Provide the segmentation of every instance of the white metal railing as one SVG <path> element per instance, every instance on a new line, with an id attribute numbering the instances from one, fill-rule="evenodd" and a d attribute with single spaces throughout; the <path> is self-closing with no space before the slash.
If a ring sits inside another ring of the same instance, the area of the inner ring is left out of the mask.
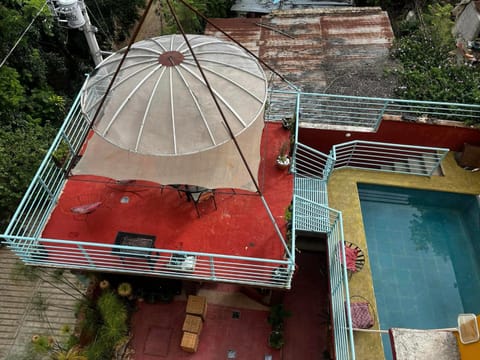
<path id="1" fill-rule="evenodd" d="M 411 174 L 425 176 L 431 176 L 440 165 L 449 150 L 445 148 L 439 148 L 407 145 L 375 142 L 363 141 L 358 140 L 340 144 L 334 146 L 332 152 L 332 156 L 335 160 L 335 168 L 340 168 L 344 167 L 375 170 L 389 172 Z"/>
<path id="2" fill-rule="evenodd" d="M 353 335 L 351 323 L 350 304 L 350 300 L 344 246 L 343 229 L 341 212 L 332 209 L 299 196 L 294 196 L 293 207 L 294 211 L 293 224 L 293 237 L 298 228 L 296 225 L 299 214 L 303 214 L 307 217 L 316 218 L 322 217 L 322 221 L 324 224 L 324 231 L 319 231 L 327 234 L 328 256 L 328 260 L 331 304 L 335 350 L 335 358 L 341 360 L 355 360 L 355 356 Z"/>
<path id="3" fill-rule="evenodd" d="M 191 252 L 95 243 L 91 242 L 70 241 L 51 239 L 41 239 L 18 237 L 9 237 L 9 245 L 15 253 L 29 265 L 49 266 L 97 271 L 111 271 L 174 278 L 216 281 L 265 287 L 290 288 L 293 267 L 288 260 L 275 260 L 260 258 L 233 256 L 195 252 Z M 16 239 L 23 243 L 35 244 L 35 246 L 21 247 L 11 245 L 17 243 Z"/>
<path id="4" fill-rule="evenodd" d="M 75 100 L 64 122 L 29 186 L 10 222 L 4 234 L 13 234 L 19 237 L 38 237 L 48 219 L 66 180 L 66 170 L 74 159 L 74 155 L 81 146 L 89 126 L 83 117 L 79 105 L 79 95 Z M 54 153 L 61 147 L 66 145 L 70 150 L 62 167 L 57 166 L 53 160 Z M 26 240 L 8 243 L 12 247 L 27 247 L 32 245 Z"/>
<path id="5" fill-rule="evenodd" d="M 478 121 L 480 117 L 480 105 L 421 101 L 381 98 L 377 98 L 300 92 L 289 90 L 270 90 L 267 110 L 265 115 L 267 120 L 276 121 L 292 116 L 297 113 L 300 122 L 315 126 L 315 124 L 325 129 L 332 128 L 341 128 L 359 131 L 377 131 L 384 114 L 397 115 L 406 119 L 424 117 L 431 119 L 437 119 L 461 121 Z M 297 95 L 299 99 L 297 110 Z"/>
<path id="6" fill-rule="evenodd" d="M 190 279 L 220 281 L 259 286 L 285 288 L 290 288 L 292 275 L 294 271 L 294 258 L 278 260 L 200 253 L 188 253 L 156 248 L 153 253 L 151 248 L 134 248 L 141 254 L 148 254 L 148 262 L 140 263 L 131 257 L 124 256 L 124 261 L 119 260 L 119 256 L 113 256 L 112 251 L 119 255 L 131 251 L 132 247 L 65 240 L 45 239 L 40 236 L 57 202 L 66 180 L 66 174 L 72 162 L 76 160 L 74 156 L 82 146 L 90 127 L 88 122 L 81 112 L 80 94 L 73 104 L 64 122 L 20 203 L 2 237 L 10 248 L 26 263 L 33 265 L 62 267 L 74 269 L 85 269 L 99 271 L 110 271 L 174 277 Z M 180 257 L 187 254 L 196 258 L 195 272 L 186 272 L 181 269 L 163 266 L 173 255 Z M 66 145 L 71 150 L 62 167 L 55 164 L 53 157 L 58 148 Z M 149 267 L 154 262 L 155 267 Z"/>
<path id="7" fill-rule="evenodd" d="M 335 159 L 332 157 L 301 143 L 297 143 L 295 147 L 295 153 L 292 171 L 296 177 L 312 178 L 319 179 L 328 180 L 329 177 L 334 167 Z"/>

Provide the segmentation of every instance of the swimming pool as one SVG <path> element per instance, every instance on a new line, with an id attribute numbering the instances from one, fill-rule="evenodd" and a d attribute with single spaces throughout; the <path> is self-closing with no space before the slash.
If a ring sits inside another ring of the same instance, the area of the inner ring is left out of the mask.
<path id="1" fill-rule="evenodd" d="M 402 327 L 423 329 L 456 327 L 458 313 L 480 313 L 480 241 L 480 196 L 364 184 L 359 184 L 358 188 L 377 305 L 380 328 Z M 387 360 L 392 358 L 388 336 L 384 336 L 383 343 Z"/>

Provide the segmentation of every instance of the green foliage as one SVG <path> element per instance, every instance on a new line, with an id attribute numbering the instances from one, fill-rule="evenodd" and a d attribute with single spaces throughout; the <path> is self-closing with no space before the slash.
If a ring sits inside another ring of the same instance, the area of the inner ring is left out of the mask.
<path id="1" fill-rule="evenodd" d="M 86 354 L 89 359 L 106 359 L 111 358 L 116 345 L 128 334 L 128 312 L 125 304 L 113 291 L 104 291 L 98 300 L 95 310 L 97 312 L 96 333 L 94 340 L 86 349 Z"/>
<path id="2" fill-rule="evenodd" d="M 16 70 L 7 66 L 3 66 L 0 70 L 0 120 L 3 125 L 6 119 L 12 119 L 8 123 L 13 122 L 20 110 L 25 97 L 25 90 L 20 81 L 20 76 Z"/>
<path id="3" fill-rule="evenodd" d="M 59 349 L 53 352 L 51 356 L 52 360 L 87 360 L 89 359 L 85 356 L 84 356 L 80 348 L 76 347 L 71 347 L 73 348 L 67 349 L 69 350 Z"/>
<path id="4" fill-rule="evenodd" d="M 92 0 L 85 0 L 86 3 L 93 15 L 91 18 L 92 22 L 99 28 L 99 43 L 108 48 L 112 48 L 115 42 L 120 42 L 126 40 L 129 36 L 131 30 L 138 19 L 142 9 L 145 5 L 145 0 L 104 0 L 100 1 Z"/>
<path id="5" fill-rule="evenodd" d="M 428 6 L 427 10 L 423 16 L 425 23 L 428 28 L 427 32 L 436 43 L 436 45 L 442 48 L 449 49 L 454 48 L 454 39 L 452 33 L 452 29 L 454 25 L 454 22 L 451 18 L 451 13 L 454 7 L 450 4 L 442 5 L 438 3 L 433 4 Z"/>
<path id="6" fill-rule="evenodd" d="M 267 319 L 268 322 L 271 326 L 273 331 L 279 331 L 283 329 L 283 327 L 284 319 L 291 316 L 291 312 L 287 310 L 283 307 L 283 304 L 276 304 L 272 306 L 271 306 L 269 315 Z"/>
<path id="7" fill-rule="evenodd" d="M 14 129 L 6 127 L 0 128 L 0 219 L 1 217 L 0 226 L 4 226 L 10 215 L 13 212 L 31 180 L 38 166 L 46 152 L 53 137 L 55 132 L 54 128 L 47 124 L 43 127 L 35 123 L 27 123 Z"/>
<path id="8" fill-rule="evenodd" d="M 268 339 L 269 346 L 273 348 L 278 350 L 282 348 L 284 344 L 284 336 L 282 331 L 275 331 L 275 330 L 271 332 Z"/>
<path id="9" fill-rule="evenodd" d="M 171 3 L 183 29 L 188 34 L 202 34 L 205 26 L 205 21 L 191 10 L 177 0 L 171 0 Z M 186 0 L 186 2 L 203 15 L 208 18 L 217 18 L 228 17 L 230 14 L 230 9 L 233 4 L 233 0 L 214 0 L 210 1 L 204 0 Z M 161 0 L 159 9 L 162 20 L 162 35 L 178 33 L 180 32 L 167 4 L 166 0 Z"/>
<path id="10" fill-rule="evenodd" d="M 399 87 L 395 90 L 398 97 L 406 99 L 445 102 L 474 103 L 480 103 L 480 69 L 457 63 L 451 54 L 455 47 L 455 43 L 450 31 L 453 25 L 450 18 L 451 4 L 444 5 L 435 4 L 428 7 L 422 17 L 424 21 L 415 21 L 409 24 L 411 30 L 403 32 L 405 35 L 396 41 L 392 50 L 392 56 L 401 62 L 402 66 L 398 71 Z"/>

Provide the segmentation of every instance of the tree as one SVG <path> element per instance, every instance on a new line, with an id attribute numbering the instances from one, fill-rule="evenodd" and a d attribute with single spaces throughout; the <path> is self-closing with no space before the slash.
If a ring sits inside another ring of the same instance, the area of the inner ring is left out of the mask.
<path id="1" fill-rule="evenodd" d="M 396 91 L 397 96 L 406 99 L 447 102 L 469 103 L 475 104 L 480 102 L 480 69 L 457 63 L 452 53 L 455 48 L 455 43 L 450 31 L 454 24 L 449 16 L 453 6 L 435 4 L 427 8 L 424 13 L 419 15 L 417 19 L 406 21 L 401 25 L 403 36 L 396 40 L 391 55 L 398 60 L 402 66 L 398 71 L 399 85 Z"/>
<path id="2" fill-rule="evenodd" d="M 29 184 L 41 160 L 44 156 L 54 136 L 56 129 L 49 124 L 42 126 L 33 122 L 26 122 L 21 126 L 15 128 L 7 127 L 0 128 L 0 225 L 3 229 Z"/>

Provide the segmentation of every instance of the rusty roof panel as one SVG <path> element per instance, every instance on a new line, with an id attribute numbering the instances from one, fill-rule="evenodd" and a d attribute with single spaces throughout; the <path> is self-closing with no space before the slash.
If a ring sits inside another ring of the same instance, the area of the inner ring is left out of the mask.
<path id="1" fill-rule="evenodd" d="M 213 19 L 209 19 L 214 25 L 223 30 L 253 53 L 258 56 L 259 50 L 259 41 L 261 33 L 261 28 L 254 24 L 261 22 L 261 19 L 257 18 L 217 18 Z M 208 23 L 205 30 L 205 35 L 215 36 L 215 37 L 227 39 L 228 38 L 213 26 Z"/>
<path id="2" fill-rule="evenodd" d="M 330 83 L 338 78 L 351 74 L 359 74 L 355 86 L 361 86 L 363 73 L 367 80 L 374 73 L 383 73 L 384 62 L 388 62 L 388 52 L 394 36 L 387 13 L 378 8 L 328 8 L 326 9 L 316 9 L 275 11 L 261 18 L 212 19 L 215 23 L 241 43 L 258 55 L 264 61 L 296 85 L 304 90 L 320 92 L 332 88 Z M 218 36 L 219 32 L 215 31 L 211 26 L 207 26 L 206 34 Z M 369 94 L 377 96 L 389 94 L 383 90 L 381 94 Z M 347 85 L 340 90 L 344 92 L 349 90 Z M 359 91 L 364 95 L 369 95 L 362 90 Z"/>

